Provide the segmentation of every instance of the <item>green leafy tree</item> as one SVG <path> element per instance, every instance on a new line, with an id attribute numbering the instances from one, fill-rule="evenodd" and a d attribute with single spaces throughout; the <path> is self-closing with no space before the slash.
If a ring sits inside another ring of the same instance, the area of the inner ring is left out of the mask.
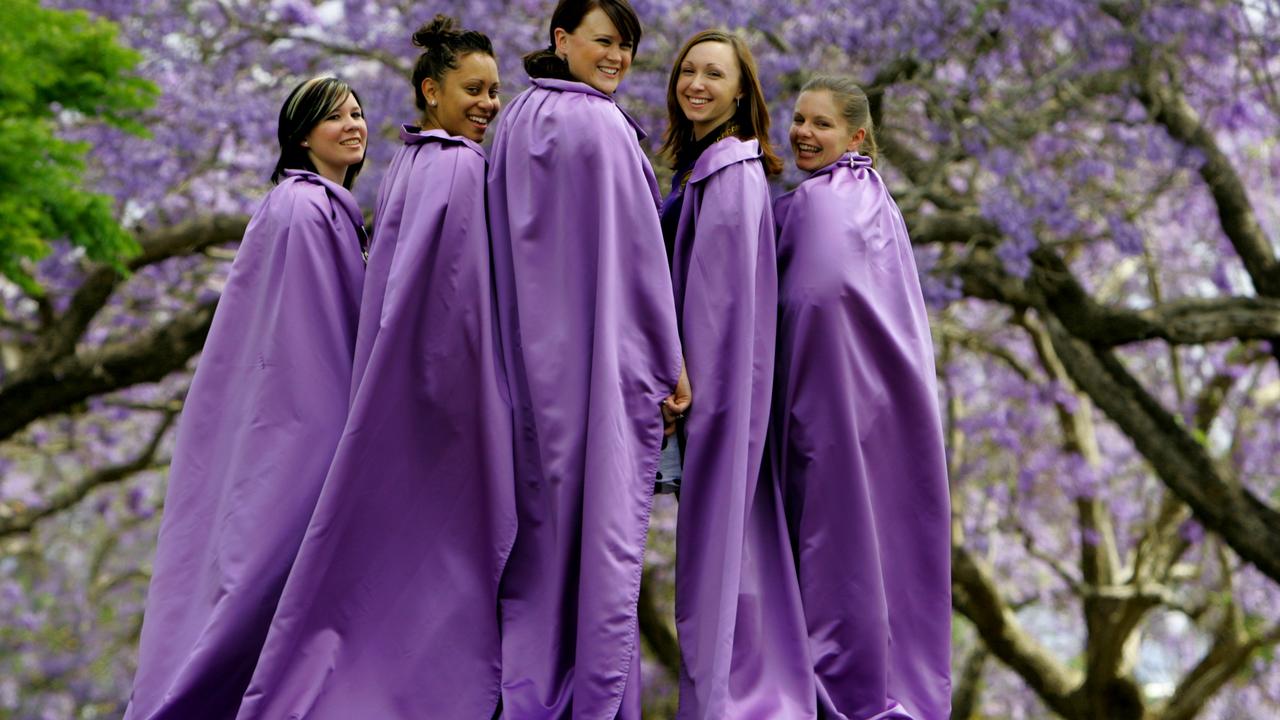
<path id="1" fill-rule="evenodd" d="M 103 122 L 134 134 L 146 134 L 136 114 L 151 105 L 157 93 L 156 86 L 132 73 L 142 56 L 116 42 L 117 26 L 81 11 L 69 12 L 43 8 L 34 0 L 11 0 L 5 4 L 4 22 L 0 23 L 0 79 L 0 146 L 10 149 L 0 157 L 0 272 L 35 296 L 42 293 L 24 262 L 47 256 L 51 241 L 64 239 L 84 249 L 89 258 L 122 268 L 121 259 L 137 252 L 137 243 L 115 221 L 112 198 L 85 190 L 82 179 L 89 144 L 59 137 L 62 130 L 91 122 Z"/>

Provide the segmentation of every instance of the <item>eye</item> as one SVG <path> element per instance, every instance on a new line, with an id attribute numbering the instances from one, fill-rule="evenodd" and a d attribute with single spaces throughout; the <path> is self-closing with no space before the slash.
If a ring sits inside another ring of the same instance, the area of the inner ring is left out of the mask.
<path id="1" fill-rule="evenodd" d="M 500 94 L 500 89 L 496 87 L 490 89 L 489 94 L 490 98 L 497 98 Z"/>
<path id="2" fill-rule="evenodd" d="M 804 123 L 804 119 L 801 115 L 797 115 L 793 117 L 793 125 L 801 125 Z"/>
<path id="3" fill-rule="evenodd" d="M 625 51 L 630 52 L 634 47 L 633 43 L 629 42 L 624 42 L 619 46 Z"/>
<path id="4" fill-rule="evenodd" d="M 328 120 L 336 120 L 340 118 L 339 113 L 335 112 L 329 115 L 324 119 Z"/>
<path id="5" fill-rule="evenodd" d="M 352 117 L 355 119 L 363 119 L 364 117 L 362 111 L 356 111 L 352 113 Z"/>
<path id="6" fill-rule="evenodd" d="M 692 68 L 688 67 L 682 67 L 680 73 L 683 75 L 692 75 L 694 72 Z"/>
<path id="7" fill-rule="evenodd" d="M 476 86 L 469 86 L 465 89 L 469 94 L 474 95 L 478 94 L 481 90 L 480 86 Z"/>

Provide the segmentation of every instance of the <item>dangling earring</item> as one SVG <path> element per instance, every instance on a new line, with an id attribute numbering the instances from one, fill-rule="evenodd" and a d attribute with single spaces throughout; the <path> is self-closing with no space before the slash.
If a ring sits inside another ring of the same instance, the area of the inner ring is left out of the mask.
<path id="1" fill-rule="evenodd" d="M 436 107 L 437 103 L 435 100 L 429 100 L 428 102 L 431 107 Z"/>
<path id="2" fill-rule="evenodd" d="M 741 97 L 740 96 L 735 98 L 735 108 L 739 108 L 740 106 L 740 101 Z"/>

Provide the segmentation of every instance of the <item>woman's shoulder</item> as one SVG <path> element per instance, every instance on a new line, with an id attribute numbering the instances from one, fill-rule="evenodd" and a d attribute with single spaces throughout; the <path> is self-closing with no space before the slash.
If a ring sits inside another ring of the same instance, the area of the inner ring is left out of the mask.
<path id="1" fill-rule="evenodd" d="M 646 135 L 636 122 L 619 107 L 613 98 L 581 82 L 538 78 L 527 92 L 529 103 L 536 103 L 539 120 L 564 132 L 574 134 L 583 140 L 609 138 L 611 142 L 616 138 L 624 138 L 631 141 L 641 139 Z"/>
<path id="2" fill-rule="evenodd" d="M 762 154 L 759 142 L 755 139 L 743 140 L 735 136 L 728 136 L 717 141 L 705 150 L 695 163 L 688 182 L 692 185 L 705 182 L 716 176 L 726 174 L 766 183 L 761 160 Z"/>
<path id="3" fill-rule="evenodd" d="M 344 216 L 354 225 L 361 222 L 361 211 L 349 190 L 315 173 L 298 170 L 286 170 L 284 178 L 268 194 L 260 211 L 279 217 L 290 217 L 297 221 L 310 220 L 327 223 Z"/>
<path id="4" fill-rule="evenodd" d="M 429 146 L 438 147 L 442 153 L 451 154 L 457 154 L 457 162 L 464 163 L 484 162 L 486 156 L 484 150 L 480 145 L 466 137 L 451 135 L 441 129 L 424 130 L 416 126 L 406 124 L 401 126 L 399 135 L 406 148 L 419 148 Z"/>

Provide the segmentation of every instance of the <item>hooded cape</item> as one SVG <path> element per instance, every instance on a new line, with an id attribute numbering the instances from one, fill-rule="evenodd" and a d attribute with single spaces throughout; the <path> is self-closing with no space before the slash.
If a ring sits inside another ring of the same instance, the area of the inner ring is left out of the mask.
<path id="1" fill-rule="evenodd" d="M 812 661 L 823 717 L 852 720 L 871 718 L 929 720 L 950 716 L 950 525 L 948 487 L 930 331 L 911 247 L 899 210 L 867 157 L 849 153 L 776 201 L 779 231 L 780 309 L 775 407 L 770 439 L 772 472 L 783 488 L 791 537 L 795 549 Z"/>
<path id="2" fill-rule="evenodd" d="M 657 210 L 657 182 L 637 140 L 644 135 L 610 97 L 578 82 L 534 78 L 533 86 L 506 106 L 495 131 L 488 185 L 499 320 L 515 418 L 516 501 L 520 526 L 502 586 L 504 716 L 519 720 L 639 717 L 639 643 L 636 611 L 654 481 L 662 439 L 661 401 L 671 393 L 679 375 L 681 359 L 665 253 Z"/>
<path id="3" fill-rule="evenodd" d="M 402 141 L 380 188 L 357 339 L 351 409 L 335 457 L 238 718 L 269 720 L 276 718 L 413 720 L 424 717 L 489 719 L 499 698 L 500 651 L 497 606 L 498 582 L 516 530 L 511 459 L 511 415 L 496 337 L 484 195 L 485 159 L 477 144 L 442 132 L 403 127 Z"/>
<path id="4" fill-rule="evenodd" d="M 777 485 L 758 481 L 766 437 L 773 372 L 777 298 L 775 231 L 759 143 L 730 136 L 714 143 L 695 161 L 684 192 L 672 261 L 673 282 L 693 400 L 685 425 L 684 463 L 678 514 L 676 578 L 676 618 L 682 657 L 679 719 L 798 718 L 812 716 L 813 691 L 803 639 L 803 625 Z"/>
<path id="5" fill-rule="evenodd" d="M 141 638 L 138 669 L 126 718 L 130 720 L 223 720 L 234 716 L 257 659 L 280 594 L 314 508 L 346 418 L 363 273 L 361 213 L 349 191 L 309 171 L 286 171 L 286 178 L 270 192 L 249 223 L 231 269 L 186 400 L 179 428 Z"/>

